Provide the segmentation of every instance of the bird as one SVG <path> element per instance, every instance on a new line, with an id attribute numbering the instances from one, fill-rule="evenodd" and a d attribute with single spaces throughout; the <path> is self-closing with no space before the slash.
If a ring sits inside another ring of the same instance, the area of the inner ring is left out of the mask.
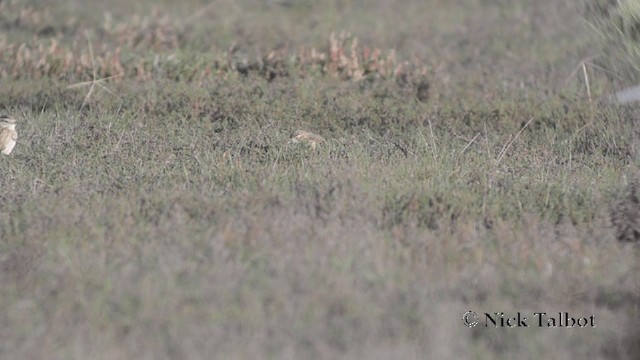
<path id="1" fill-rule="evenodd" d="M 317 146 L 321 143 L 325 141 L 322 137 L 316 134 L 307 131 L 301 130 L 297 130 L 291 134 L 291 138 L 289 142 L 292 143 L 307 143 L 311 148 L 315 150 Z"/>
<path id="2" fill-rule="evenodd" d="M 8 115 L 0 115 L 0 146 L 1 152 L 5 155 L 9 155 L 12 151 L 15 146 L 18 137 L 17 133 L 15 129 L 16 125 L 16 120 L 12 117 Z"/>

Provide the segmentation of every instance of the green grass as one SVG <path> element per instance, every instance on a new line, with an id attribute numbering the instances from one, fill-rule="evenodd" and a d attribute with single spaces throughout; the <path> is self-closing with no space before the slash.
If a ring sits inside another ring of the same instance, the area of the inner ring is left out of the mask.
<path id="1" fill-rule="evenodd" d="M 309 358 L 562 359 L 586 358 L 633 359 L 638 355 L 638 245 L 616 241 L 625 227 L 634 230 L 638 165 L 637 111 L 632 107 L 618 108 L 605 101 L 613 86 L 606 73 L 589 73 L 593 102 L 588 100 L 583 77 L 570 76 L 577 63 L 601 49 L 598 37 L 585 30 L 580 3 L 532 2 L 389 2 L 334 1 L 312 2 L 216 2 L 213 8 L 194 0 L 178 8 L 171 2 L 150 3 L 114 1 L 111 6 L 62 3 L 57 6 L 15 1 L 0 3 L 0 26 L 7 30 L 0 38 L 0 109 L 19 118 L 19 141 L 12 155 L 0 158 L 0 358 L 109 359 Z M 330 32 L 353 34 L 341 45 L 349 57 L 354 36 L 362 48 L 380 49 L 384 60 L 393 48 L 401 68 L 395 75 L 372 69 L 357 80 L 348 66 L 332 71 L 332 63 L 313 62 L 298 54 L 313 48 L 328 55 Z M 491 313 L 569 312 L 576 316 L 595 316 L 597 327 L 578 329 L 464 327 L 460 319 L 467 310 Z M 288 142 L 295 129 L 309 130 L 327 139 L 316 149 Z M 98 78 L 117 75 L 95 86 L 68 87 L 92 79 L 95 66 Z M 49 52 L 53 38 L 60 48 Z M 104 18 L 109 8 L 112 25 Z"/>

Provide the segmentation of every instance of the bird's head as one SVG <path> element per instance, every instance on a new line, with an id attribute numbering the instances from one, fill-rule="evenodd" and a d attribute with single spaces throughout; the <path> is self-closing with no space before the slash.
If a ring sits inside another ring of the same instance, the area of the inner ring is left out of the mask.
<path id="1" fill-rule="evenodd" d="M 14 130 L 16 125 L 16 119 L 8 115 L 0 115 L 0 128 L 7 128 L 13 130 Z"/>

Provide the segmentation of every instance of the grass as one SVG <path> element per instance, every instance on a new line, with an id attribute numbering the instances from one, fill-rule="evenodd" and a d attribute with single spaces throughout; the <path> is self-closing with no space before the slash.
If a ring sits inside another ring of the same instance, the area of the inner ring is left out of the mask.
<path id="1" fill-rule="evenodd" d="M 213 6 L 194 0 L 177 9 L 172 2 L 114 2 L 108 5 L 13 1 L 0 3 L 0 78 L 0 109 L 19 118 L 19 141 L 13 153 L 0 159 L 0 358 L 110 359 L 307 358 L 571 359 L 576 358 L 635 359 L 638 353 L 638 254 L 637 241 L 638 131 L 636 108 L 612 106 L 606 99 L 616 85 L 606 73 L 588 69 L 590 95 L 581 76 L 571 76 L 573 69 L 602 48 L 597 36 L 585 30 L 580 2 L 456 2 L 376 2 L 342 1 L 261 3 L 217 1 Z M 467 311 L 494 313 L 568 312 L 579 317 L 595 316 L 597 327 L 564 329 L 465 327 L 460 318 Z M 288 141 L 297 128 L 314 132 L 326 139 L 315 149 Z"/>

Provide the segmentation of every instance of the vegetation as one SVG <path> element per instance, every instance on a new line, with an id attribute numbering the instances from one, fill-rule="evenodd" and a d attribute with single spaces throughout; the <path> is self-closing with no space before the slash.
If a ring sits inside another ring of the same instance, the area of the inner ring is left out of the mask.
<path id="1" fill-rule="evenodd" d="M 611 50 L 616 18 L 593 1 L 586 9 L 580 1 L 325 0 L 321 1 L 113 1 L 108 2 L 1 0 L 0 6 L 0 110 L 18 118 L 19 141 L 11 156 L 0 156 L 0 354 L 2 359 L 174 359 L 315 358 L 498 359 L 579 358 L 636 359 L 640 353 L 638 255 L 640 219 L 637 106 L 615 107 L 609 100 L 624 73 Z M 529 328 L 466 327 L 460 319 L 468 311 L 529 316 Z M 594 316 L 597 327 L 551 328 L 534 326 L 533 312 L 567 312 L 576 317 Z M 321 135 L 316 148 L 289 139 L 297 129 Z"/>
<path id="2" fill-rule="evenodd" d="M 627 85 L 637 85 L 640 80 L 640 68 L 638 64 L 640 60 L 640 3 L 633 0 L 610 1 L 594 0 L 587 4 L 587 17 L 601 40 L 603 45 L 603 52 L 599 57 L 599 61 L 610 76 L 611 80 Z"/>

